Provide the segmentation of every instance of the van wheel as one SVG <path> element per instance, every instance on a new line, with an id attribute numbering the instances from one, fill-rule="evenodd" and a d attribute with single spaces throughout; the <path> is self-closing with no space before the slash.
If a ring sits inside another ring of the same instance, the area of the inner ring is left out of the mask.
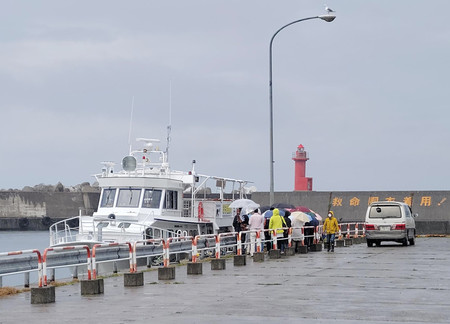
<path id="1" fill-rule="evenodd" d="M 412 245 L 410 246 L 415 245 L 415 233 L 412 237 L 412 238 L 409 239 L 409 244 Z"/>
<path id="2" fill-rule="evenodd" d="M 367 246 L 369 247 L 373 247 L 374 242 L 371 240 L 367 240 Z"/>
<path id="3" fill-rule="evenodd" d="M 405 246 L 409 245 L 408 244 L 408 239 L 406 238 L 405 237 L 402 241 L 402 245 Z"/>

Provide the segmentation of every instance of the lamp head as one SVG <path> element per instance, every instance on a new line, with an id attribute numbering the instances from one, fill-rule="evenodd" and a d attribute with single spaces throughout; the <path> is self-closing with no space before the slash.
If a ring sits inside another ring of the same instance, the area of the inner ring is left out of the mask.
<path id="1" fill-rule="evenodd" d="M 326 14 L 328 15 L 323 15 L 319 16 L 319 18 L 327 22 L 331 22 L 337 17 L 334 15 Z"/>

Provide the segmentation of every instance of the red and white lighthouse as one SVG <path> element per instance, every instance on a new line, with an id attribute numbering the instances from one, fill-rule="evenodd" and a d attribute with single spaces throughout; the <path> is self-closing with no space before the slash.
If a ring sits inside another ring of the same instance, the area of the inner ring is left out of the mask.
<path id="1" fill-rule="evenodd" d="M 309 160 L 307 153 L 304 149 L 304 145 L 300 144 L 297 149 L 297 150 L 293 155 L 292 159 L 295 163 L 295 184 L 294 191 L 312 191 L 312 178 L 305 177 L 306 173 L 306 161 Z"/>

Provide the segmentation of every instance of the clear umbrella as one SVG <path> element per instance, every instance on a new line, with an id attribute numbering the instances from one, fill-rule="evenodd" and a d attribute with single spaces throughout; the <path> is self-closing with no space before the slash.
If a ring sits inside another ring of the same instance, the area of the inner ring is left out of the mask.
<path id="1" fill-rule="evenodd" d="M 300 211 L 294 211 L 296 212 L 292 212 L 291 215 L 292 220 L 298 220 L 296 221 L 307 223 L 305 222 L 310 222 L 313 218 L 312 216 Z"/>
<path id="2" fill-rule="evenodd" d="M 255 209 L 259 207 L 260 207 L 260 205 L 252 200 L 248 199 L 238 199 L 234 201 L 228 206 L 231 208 L 241 208 L 245 210 L 250 209 Z"/>

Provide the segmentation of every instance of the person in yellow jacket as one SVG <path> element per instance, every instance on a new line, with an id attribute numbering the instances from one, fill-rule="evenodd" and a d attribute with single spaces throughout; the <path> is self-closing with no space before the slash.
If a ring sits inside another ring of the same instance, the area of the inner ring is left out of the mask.
<path id="1" fill-rule="evenodd" d="M 328 213 L 328 217 L 326 218 L 324 222 L 323 229 L 324 233 L 326 233 L 327 237 L 327 243 L 328 247 L 327 250 L 329 253 L 331 248 L 331 252 L 334 252 L 334 248 L 335 234 L 339 232 L 339 228 L 337 220 L 334 216 L 334 212 L 333 211 L 329 211 Z"/>
<path id="2" fill-rule="evenodd" d="M 283 216 L 280 215 L 279 210 L 280 209 L 275 208 L 269 222 L 269 229 L 276 229 L 277 235 L 277 243 L 280 245 L 279 248 L 283 254 L 284 252 L 285 246 L 283 238 L 284 238 L 284 234 L 283 236 L 284 231 L 282 228 L 287 226 Z"/>

